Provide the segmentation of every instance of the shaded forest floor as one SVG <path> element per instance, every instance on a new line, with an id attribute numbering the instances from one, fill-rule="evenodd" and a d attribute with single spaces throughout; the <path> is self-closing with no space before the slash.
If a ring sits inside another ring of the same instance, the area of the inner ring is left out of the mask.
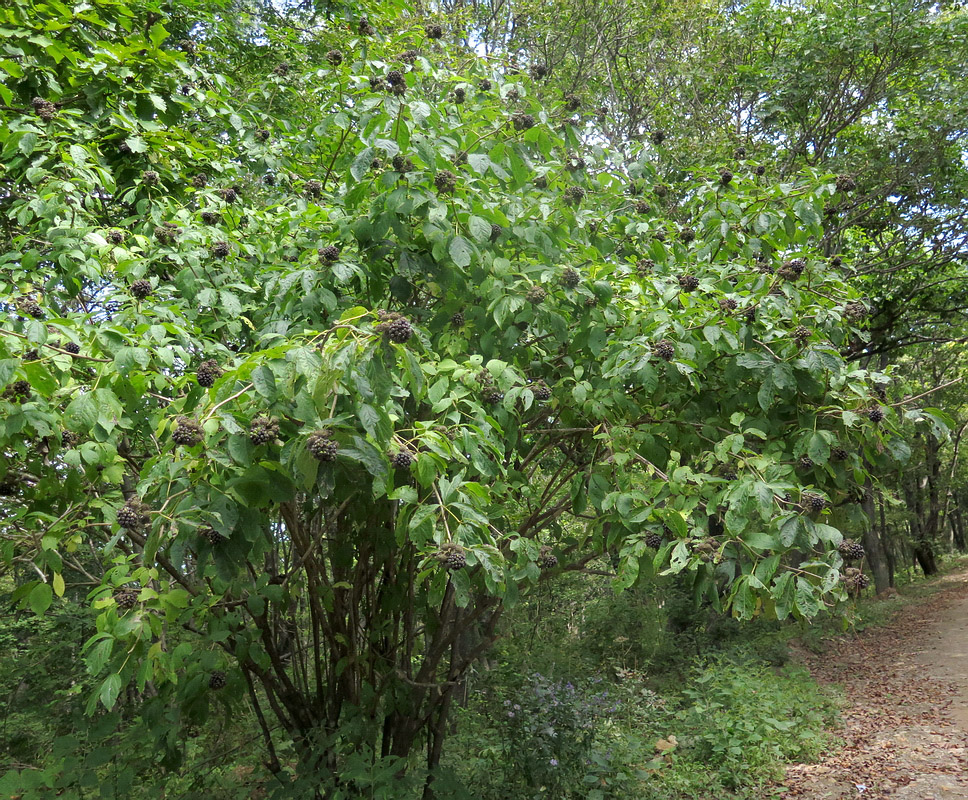
<path id="1" fill-rule="evenodd" d="M 820 763 L 788 766 L 778 797 L 791 800 L 821 800 L 839 798 L 922 800 L 968 800 L 968 570 L 961 568 L 917 590 L 931 592 L 924 598 L 884 601 L 884 606 L 897 605 L 887 624 L 827 640 L 820 655 L 804 650 L 797 655 L 820 683 L 842 686 L 844 701 L 841 730 L 835 732 L 841 740 Z"/>

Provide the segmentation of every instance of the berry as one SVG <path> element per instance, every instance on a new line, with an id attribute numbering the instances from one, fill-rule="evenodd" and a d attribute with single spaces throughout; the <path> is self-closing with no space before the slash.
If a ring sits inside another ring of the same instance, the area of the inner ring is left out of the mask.
<path id="1" fill-rule="evenodd" d="M 547 296 L 547 292 L 541 285 L 534 285 L 529 288 L 526 294 L 526 300 L 533 305 L 538 305 L 542 303 Z"/>
<path id="2" fill-rule="evenodd" d="M 671 361 L 675 355 L 675 347 L 673 343 L 666 339 L 662 339 L 653 346 L 654 353 L 664 360 Z"/>
<path id="3" fill-rule="evenodd" d="M 804 509 L 810 512 L 819 512 L 824 510 L 827 506 L 827 502 L 825 498 L 819 495 L 811 493 L 804 493 L 801 498 L 801 503 Z"/>
<path id="4" fill-rule="evenodd" d="M 193 177 L 192 182 L 193 187 L 197 189 L 202 189 L 206 187 L 208 182 L 208 176 L 204 173 L 199 173 Z"/>
<path id="5" fill-rule="evenodd" d="M 306 182 L 304 188 L 307 195 L 314 198 L 320 197 L 322 193 L 322 183 L 318 180 L 313 179 Z"/>
<path id="6" fill-rule="evenodd" d="M 217 362 L 213 359 L 209 359 L 200 364 L 196 373 L 196 377 L 199 385 L 204 388 L 208 388 L 212 386 L 218 378 L 222 375 L 222 371 Z"/>
<path id="7" fill-rule="evenodd" d="M 841 542 L 838 549 L 843 559 L 847 561 L 860 560 L 865 557 L 865 551 L 863 545 L 850 539 L 846 539 Z"/>
<path id="8" fill-rule="evenodd" d="M 719 174 L 719 181 L 721 185 L 726 186 L 733 180 L 733 173 L 727 169 L 722 169 Z"/>
<path id="9" fill-rule="evenodd" d="M 638 260 L 636 263 L 636 273 L 641 278 L 647 277 L 651 273 L 654 268 L 655 264 L 652 259 L 643 258 Z"/>
<path id="10" fill-rule="evenodd" d="M 565 163 L 565 168 L 571 172 L 575 172 L 586 168 L 586 163 L 583 157 L 576 153 L 572 152 L 568 154 Z"/>
<path id="11" fill-rule="evenodd" d="M 644 215 L 645 214 L 649 214 L 652 210 L 651 205 L 647 201 L 643 200 L 638 200 L 635 205 L 635 209 L 636 213 Z"/>
<path id="12" fill-rule="evenodd" d="M 543 64 L 536 64 L 531 66 L 529 71 L 532 78 L 536 80 L 540 80 L 548 76 L 550 72 L 549 68 Z"/>
<path id="13" fill-rule="evenodd" d="M 835 187 L 837 192 L 846 193 L 853 192 L 856 188 L 856 183 L 853 178 L 845 175 L 839 175 L 836 180 Z"/>
<path id="14" fill-rule="evenodd" d="M 258 129 L 255 134 L 255 138 L 259 141 L 263 143 L 267 142 L 270 137 L 270 133 L 268 129 Z"/>
<path id="15" fill-rule="evenodd" d="M 404 469 L 409 469 L 414 460 L 412 455 L 408 450 L 402 449 L 395 453 L 390 458 L 391 464 L 397 469 L 406 470 Z"/>
<path id="16" fill-rule="evenodd" d="M 275 441 L 279 434 L 279 426 L 277 421 L 269 417 L 261 416 L 252 420 L 249 432 L 250 441 L 255 445 L 269 444 Z"/>
<path id="17" fill-rule="evenodd" d="M 210 674 L 209 683 L 209 688 L 212 690 L 219 690 L 225 687 L 227 683 L 225 672 L 220 670 L 215 670 Z"/>
<path id="18" fill-rule="evenodd" d="M 338 246 L 330 244 L 319 248 L 318 255 L 323 262 L 331 264 L 336 262 L 340 256 L 340 249 Z"/>
<path id="19" fill-rule="evenodd" d="M 465 321 L 465 316 L 462 312 L 458 311 L 453 314 L 450 319 L 451 325 L 455 327 L 460 327 L 464 325 Z"/>
<path id="20" fill-rule="evenodd" d="M 502 226 L 496 223 L 492 223 L 491 228 L 490 236 L 489 238 L 491 242 L 495 242 L 499 239 L 502 234 L 504 230 Z"/>
<path id="21" fill-rule="evenodd" d="M 266 173 L 263 178 L 263 183 L 267 186 L 272 187 L 276 185 L 277 181 L 275 174 L 271 173 Z"/>
<path id="22" fill-rule="evenodd" d="M 545 570 L 554 568 L 558 566 L 558 558 L 552 554 L 550 546 L 542 546 L 539 551 L 539 557 L 537 563 L 540 569 Z"/>
<path id="23" fill-rule="evenodd" d="M 533 182 L 536 188 L 542 189 L 546 189 L 548 184 L 547 177 L 544 175 L 539 175 L 535 177 Z"/>
<path id="24" fill-rule="evenodd" d="M 739 160 L 744 159 L 747 154 L 746 148 L 741 146 L 736 149 L 734 153 L 734 157 Z"/>
<path id="25" fill-rule="evenodd" d="M 800 324 L 793 332 L 793 337 L 799 345 L 805 344 L 810 338 L 812 334 L 810 329 Z"/>
<path id="26" fill-rule="evenodd" d="M 546 402 L 551 399 L 552 395 L 551 388 L 543 381 L 539 381 L 532 386 L 533 395 L 536 400 L 540 402 Z"/>
<path id="27" fill-rule="evenodd" d="M 845 586 L 850 592 L 858 592 L 867 588 L 870 584 L 869 578 L 859 569 L 852 567 L 848 567 L 844 572 L 842 579 Z"/>
<path id="28" fill-rule="evenodd" d="M 125 232 L 118 229 L 113 229 L 107 232 L 106 237 L 108 242 L 115 245 L 119 245 L 123 243 L 125 239 Z"/>
<path id="29" fill-rule="evenodd" d="M 27 361 L 34 361 L 39 359 L 39 354 L 36 349 L 32 349 L 23 353 L 22 360 Z"/>
<path id="30" fill-rule="evenodd" d="M 133 282 L 130 287 L 131 294 L 138 300 L 143 300 L 152 294 L 152 287 L 150 281 L 146 279 L 140 279 Z"/>
<path id="31" fill-rule="evenodd" d="M 738 306 L 738 302 L 734 298 L 727 297 L 719 299 L 718 304 L 721 310 L 725 312 L 736 310 Z"/>
<path id="32" fill-rule="evenodd" d="M 225 241 L 219 241 L 212 244 L 210 248 L 211 256 L 219 258 L 226 258 L 229 254 L 231 249 L 229 243 Z"/>
<path id="33" fill-rule="evenodd" d="M 435 24 L 430 24 L 425 27 L 425 32 L 428 38 L 434 40 L 438 40 L 442 38 L 444 33 L 442 26 L 439 24 L 433 23 Z"/>
<path id="34" fill-rule="evenodd" d="M 342 53 L 338 50 L 333 49 L 329 51 L 326 55 L 326 60 L 333 66 L 338 66 L 342 63 L 343 59 Z"/>
<path id="35" fill-rule="evenodd" d="M 448 170 L 442 170 L 437 173 L 434 179 L 435 186 L 440 193 L 453 193 L 457 186 L 457 176 L 452 172 Z"/>
<path id="36" fill-rule="evenodd" d="M 481 397 L 484 402 L 494 405 L 501 402 L 503 400 L 504 394 L 497 387 L 491 386 L 487 386 L 482 390 Z"/>
<path id="37" fill-rule="evenodd" d="M 849 452 L 844 448 L 840 447 L 836 447 L 831 450 L 831 454 L 832 458 L 836 461 L 844 461 L 848 460 L 849 456 Z"/>
<path id="38" fill-rule="evenodd" d="M 321 430 L 311 433 L 307 440 L 307 450 L 318 460 L 322 462 L 330 462 L 335 461 L 338 449 L 338 443 L 332 440 L 330 432 L 326 430 Z"/>
<path id="39" fill-rule="evenodd" d="M 220 533 L 210 526 L 206 526 L 199 530 L 199 535 L 207 541 L 212 546 L 217 546 L 225 541 L 225 537 Z"/>
<path id="40" fill-rule="evenodd" d="M 65 351 L 73 355 L 76 355 L 80 353 L 80 346 L 75 342 L 68 342 L 62 347 Z"/>
<path id="41" fill-rule="evenodd" d="M 680 231 L 679 236 L 680 239 L 683 243 L 688 244 L 695 240 L 696 236 L 695 230 L 690 227 L 685 227 Z"/>
<path id="42" fill-rule="evenodd" d="M 833 256 L 829 262 L 831 267 L 837 268 L 841 266 L 843 262 L 841 256 Z"/>
<path id="43" fill-rule="evenodd" d="M 120 609 L 127 610 L 131 609 L 137 604 L 139 592 L 133 589 L 124 589 L 114 593 L 113 598 L 116 604 Z"/>
<path id="44" fill-rule="evenodd" d="M 391 86 L 405 85 L 405 78 L 399 70 L 392 70 L 386 74 L 386 82 Z"/>
<path id="45" fill-rule="evenodd" d="M 413 162 L 409 158 L 402 155 L 402 154 L 396 154 L 393 158 L 391 162 L 394 171 L 404 174 L 413 171 L 414 167 Z"/>
<path id="46" fill-rule="evenodd" d="M 743 316 L 747 323 L 753 323 L 756 318 L 756 306 L 750 306 L 743 311 Z"/>
<path id="47" fill-rule="evenodd" d="M 801 258 L 784 261 L 777 273 L 781 277 L 787 280 L 794 280 L 802 274 L 806 266 L 805 260 Z"/>
<path id="48" fill-rule="evenodd" d="M 691 292 L 696 290 L 699 286 L 699 281 L 696 276 L 689 274 L 686 274 L 679 276 L 678 281 L 681 291 L 686 292 Z"/>
<path id="49" fill-rule="evenodd" d="M 200 443 L 203 438 L 203 431 L 200 425 L 194 421 L 184 417 L 180 417 L 177 421 L 176 426 L 172 434 L 172 439 L 176 444 L 191 447 Z"/>
<path id="50" fill-rule="evenodd" d="M 570 288 L 575 288 L 581 283 L 581 275 L 579 271 L 571 267 L 567 267 L 561 274 L 559 281 L 561 285 Z"/>
<path id="51" fill-rule="evenodd" d="M 649 532 L 645 538 L 645 545 L 653 549 L 658 550 L 661 546 L 663 541 L 662 536 L 655 532 Z"/>
<path id="52" fill-rule="evenodd" d="M 573 93 L 568 93 L 564 95 L 564 101 L 566 110 L 570 112 L 575 112 L 579 110 L 582 104 L 579 96 Z"/>
<path id="53" fill-rule="evenodd" d="M 129 530 L 139 530 L 144 524 L 148 522 L 149 518 L 145 508 L 137 499 L 130 500 L 117 511 L 117 521 L 120 527 Z"/>
<path id="54" fill-rule="evenodd" d="M 414 64 L 419 55 L 418 50 L 410 49 L 405 51 L 399 55 L 399 59 L 403 62 L 412 65 Z"/>
<path id="55" fill-rule="evenodd" d="M 482 79 L 479 84 L 479 87 L 482 92 L 489 92 L 492 88 L 492 82 L 487 79 Z"/>
<path id="56" fill-rule="evenodd" d="M 564 198 L 567 203 L 574 205 L 581 203 L 585 196 L 585 191 L 581 186 L 573 185 L 567 188 L 564 194 Z"/>
<path id="57" fill-rule="evenodd" d="M 6 396 L 17 398 L 25 398 L 29 396 L 31 392 L 31 384 L 26 380 L 21 379 L 16 381 L 9 386 L 4 393 Z"/>
<path id="58" fill-rule="evenodd" d="M 650 138 L 652 143 L 657 146 L 661 145 L 665 141 L 666 137 L 665 132 L 660 129 L 652 132 Z"/>
<path id="59" fill-rule="evenodd" d="M 797 468 L 801 470 L 806 471 L 810 470 L 814 467 L 814 463 L 812 459 L 808 456 L 803 456 L 799 458 L 797 464 Z"/>
<path id="60" fill-rule="evenodd" d="M 875 423 L 879 423 L 884 420 L 886 415 L 882 407 L 878 405 L 874 405 L 865 412 L 869 420 Z"/>
<path id="61" fill-rule="evenodd" d="M 852 301 L 847 303 L 844 309 L 844 313 L 847 318 L 851 320 L 857 321 L 865 319 L 869 313 L 865 304 L 858 301 Z"/>
<path id="62" fill-rule="evenodd" d="M 75 432 L 67 430 L 63 430 L 61 433 L 61 443 L 64 448 L 69 449 L 75 447 L 80 441 L 80 436 Z"/>
<path id="63" fill-rule="evenodd" d="M 359 22 L 357 30 L 359 36 L 370 36 L 375 33 L 375 29 L 364 15 Z"/>
<path id="64" fill-rule="evenodd" d="M 667 196 L 669 192 L 669 188 L 663 184 L 657 184 L 652 188 L 653 193 L 656 197 L 663 198 Z"/>
<path id="65" fill-rule="evenodd" d="M 466 565 L 466 558 L 464 550 L 460 546 L 448 543 L 442 546 L 436 557 L 447 569 L 454 570 L 463 569 Z"/>
<path id="66" fill-rule="evenodd" d="M 219 213 L 214 211 L 206 210 L 201 213 L 202 222 L 208 225 L 214 225 L 220 223 L 221 217 Z"/>
<path id="67" fill-rule="evenodd" d="M 766 169 L 764 165 L 759 165 L 753 170 L 757 176 L 764 176 Z"/>
<path id="68" fill-rule="evenodd" d="M 232 204 L 238 199 L 239 193 L 238 189 L 234 187 L 230 187 L 219 190 L 218 193 L 222 200 L 228 204 Z"/>
<path id="69" fill-rule="evenodd" d="M 536 123 L 535 119 L 533 115 L 520 112 L 516 112 L 512 117 L 513 128 L 517 131 L 524 131 L 533 127 Z"/>
<path id="70" fill-rule="evenodd" d="M 289 62 L 281 62 L 273 69 L 273 74 L 280 77 L 284 77 L 288 75 L 291 68 Z"/>
<path id="71" fill-rule="evenodd" d="M 454 99 L 455 103 L 459 104 L 463 104 L 466 99 L 466 90 L 462 87 L 457 87 L 454 91 Z"/>
<path id="72" fill-rule="evenodd" d="M 370 90 L 376 92 L 381 92 L 388 88 L 389 84 L 380 76 L 374 76 L 369 77 Z"/>
<path id="73" fill-rule="evenodd" d="M 397 318 L 393 319 L 385 324 L 385 331 L 388 339 L 392 342 L 400 344 L 406 343 L 413 336 L 413 328 L 409 320 L 401 316 L 397 316 Z"/>
<path id="74" fill-rule="evenodd" d="M 142 182 L 146 185 L 157 185 L 160 180 L 159 172 L 152 170 L 148 170 L 142 173 Z"/>
<path id="75" fill-rule="evenodd" d="M 159 243 L 163 245 L 172 245 L 180 232 L 178 226 L 170 222 L 165 222 L 154 229 L 154 236 Z"/>

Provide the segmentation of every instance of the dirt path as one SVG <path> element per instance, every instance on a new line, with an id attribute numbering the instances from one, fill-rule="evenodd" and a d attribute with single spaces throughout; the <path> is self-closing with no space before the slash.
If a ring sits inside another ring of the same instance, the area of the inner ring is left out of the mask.
<path id="1" fill-rule="evenodd" d="M 857 636 L 844 637 L 831 643 L 822 656 L 810 656 L 804 659 L 816 679 L 844 686 L 847 704 L 843 711 L 844 728 L 838 732 L 844 743 L 819 764 L 790 766 L 779 797 L 801 800 L 840 800 L 844 798 L 914 800 L 968 800 L 968 572 L 962 571 L 942 578 L 943 589 L 929 599 L 904 607 L 887 627 L 872 628 Z"/>

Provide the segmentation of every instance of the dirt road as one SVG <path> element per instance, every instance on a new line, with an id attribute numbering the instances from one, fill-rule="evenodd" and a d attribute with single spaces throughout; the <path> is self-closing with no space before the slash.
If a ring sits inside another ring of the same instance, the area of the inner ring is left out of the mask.
<path id="1" fill-rule="evenodd" d="M 847 704 L 843 711 L 842 747 L 837 747 L 819 764 L 790 766 L 780 797 L 801 800 L 828 800 L 850 798 L 865 800 L 968 800 L 968 570 L 943 577 L 941 590 L 926 600 L 903 607 L 888 627 L 871 628 L 859 635 L 838 639 L 821 655 L 804 658 L 817 680 L 842 685 Z"/>

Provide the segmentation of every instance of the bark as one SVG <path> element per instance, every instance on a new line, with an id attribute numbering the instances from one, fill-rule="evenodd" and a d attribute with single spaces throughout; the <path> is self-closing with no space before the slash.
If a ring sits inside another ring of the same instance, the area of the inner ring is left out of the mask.
<path id="1" fill-rule="evenodd" d="M 888 561 L 882 541 L 876 530 L 875 521 L 876 520 L 873 490 L 871 482 L 869 478 L 865 485 L 865 490 L 862 508 L 870 523 L 865 529 L 863 535 L 863 544 L 868 565 L 873 574 L 875 590 L 878 595 L 891 587 L 891 573 L 888 566 Z"/>

